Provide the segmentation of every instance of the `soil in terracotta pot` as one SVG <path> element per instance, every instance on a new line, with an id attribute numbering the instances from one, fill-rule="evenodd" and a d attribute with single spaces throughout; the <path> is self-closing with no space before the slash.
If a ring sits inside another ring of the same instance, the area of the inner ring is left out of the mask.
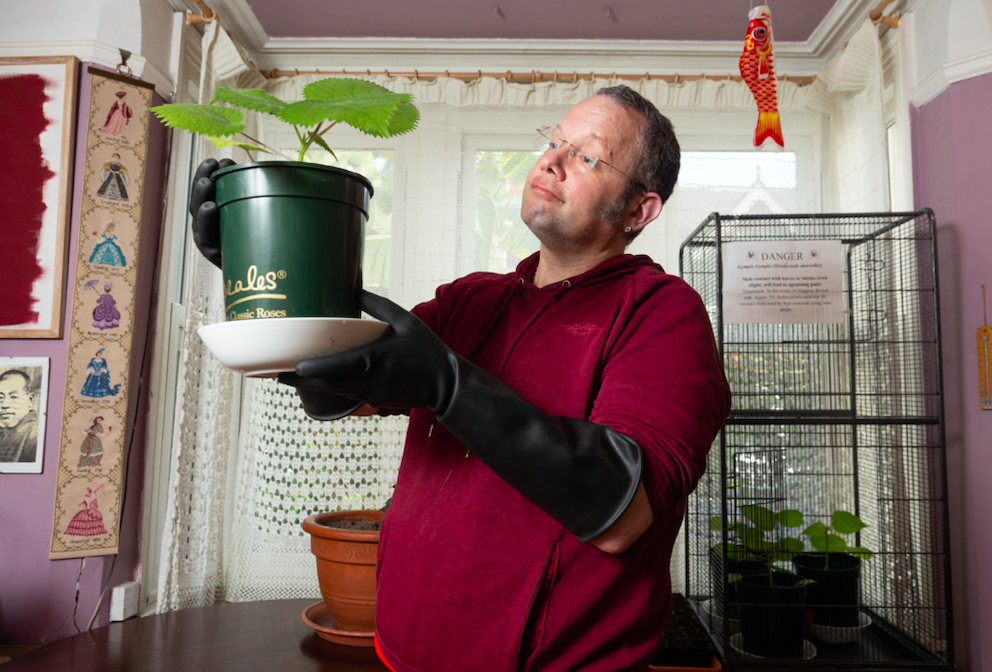
<path id="1" fill-rule="evenodd" d="M 377 522 L 362 520 L 357 521 L 347 520 L 333 520 L 321 524 L 327 527 L 338 529 L 356 531 L 366 531 L 379 532 L 381 528 L 381 524 Z"/>
<path id="2" fill-rule="evenodd" d="M 662 639 L 661 649 L 651 661 L 651 665 L 662 666 L 709 667 L 714 653 L 714 649 L 707 633 L 697 618 L 687 599 L 682 594 L 673 594 L 671 612 Z"/>

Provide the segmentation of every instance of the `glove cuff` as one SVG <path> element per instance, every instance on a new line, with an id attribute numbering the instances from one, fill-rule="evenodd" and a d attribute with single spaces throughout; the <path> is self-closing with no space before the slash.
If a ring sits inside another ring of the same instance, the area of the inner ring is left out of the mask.
<path id="1" fill-rule="evenodd" d="M 507 483 L 574 533 L 583 542 L 591 541 L 606 532 L 625 512 L 639 487 L 642 468 L 642 449 L 636 441 L 610 428 L 586 421 L 546 414 L 529 403 L 500 380 L 461 357 L 453 356 L 455 360 L 454 385 L 446 407 L 438 413 L 438 420 L 463 444 Z"/>

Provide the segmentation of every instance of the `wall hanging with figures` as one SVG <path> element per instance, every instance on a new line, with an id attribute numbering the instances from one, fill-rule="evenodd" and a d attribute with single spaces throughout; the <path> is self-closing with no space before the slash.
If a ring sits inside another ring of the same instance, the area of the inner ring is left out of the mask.
<path id="1" fill-rule="evenodd" d="M 69 345 L 53 528 L 49 555 L 53 559 L 117 553 L 127 420 L 135 401 L 129 387 L 135 350 L 141 352 L 141 344 L 135 342 L 135 302 L 138 295 L 138 264 L 141 241 L 143 196 L 148 169 L 149 114 L 153 93 L 151 85 L 126 76 L 90 67 L 81 81 L 80 132 L 83 157 L 80 183 L 78 236 L 75 242 L 75 276 L 71 283 L 71 310 L 67 324 Z"/>

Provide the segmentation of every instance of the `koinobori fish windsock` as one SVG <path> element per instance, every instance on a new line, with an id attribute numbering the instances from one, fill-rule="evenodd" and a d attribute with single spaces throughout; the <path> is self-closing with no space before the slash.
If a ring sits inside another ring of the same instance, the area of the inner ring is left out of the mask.
<path id="1" fill-rule="evenodd" d="M 780 148 L 784 148 L 784 144 L 777 104 L 776 83 L 774 68 L 773 41 L 771 23 L 771 13 L 768 5 L 759 5 L 749 12 L 749 24 L 743 52 L 739 62 L 740 71 L 744 81 L 750 89 L 757 103 L 759 113 L 759 117 L 754 137 L 754 147 L 762 147 L 765 143 L 774 142 Z"/>

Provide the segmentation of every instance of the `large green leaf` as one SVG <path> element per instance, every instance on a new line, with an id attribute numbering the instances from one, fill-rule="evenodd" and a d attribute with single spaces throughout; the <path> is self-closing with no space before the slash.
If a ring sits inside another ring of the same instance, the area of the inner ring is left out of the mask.
<path id="1" fill-rule="evenodd" d="M 314 138 L 314 143 L 332 155 L 337 162 L 338 158 L 331 148 L 328 145 L 321 136 L 317 135 Z"/>
<path id="2" fill-rule="evenodd" d="M 717 531 L 722 531 L 723 527 L 722 518 L 719 516 L 714 516 L 710 518 L 709 524 L 710 530 Z"/>
<path id="3" fill-rule="evenodd" d="M 303 87 L 304 100 L 313 100 L 330 101 L 356 95 L 369 94 L 386 94 L 392 96 L 401 94 L 394 94 L 384 87 L 373 82 L 365 80 L 350 78 L 336 78 L 332 77 L 313 82 Z"/>
<path id="4" fill-rule="evenodd" d="M 420 117 L 419 110 L 412 103 L 406 102 L 398 104 L 389 122 L 389 130 L 390 136 L 397 136 L 411 131 L 415 129 Z"/>
<path id="5" fill-rule="evenodd" d="M 746 525 L 742 523 L 735 523 L 734 530 L 741 542 L 748 548 L 754 550 L 762 550 L 761 546 L 764 542 L 764 532 L 757 528 Z"/>
<path id="6" fill-rule="evenodd" d="M 849 547 L 848 550 L 849 553 L 863 559 L 869 559 L 873 557 L 874 553 L 866 548 L 860 547 Z"/>
<path id="7" fill-rule="evenodd" d="M 776 524 L 776 516 L 774 512 L 767 508 L 757 505 L 747 505 L 740 508 L 741 512 L 743 516 L 761 530 L 770 531 L 774 529 Z"/>
<path id="8" fill-rule="evenodd" d="M 847 551 L 848 546 L 845 540 L 837 535 L 833 534 L 826 534 L 826 551 L 831 552 L 842 552 Z"/>
<path id="9" fill-rule="evenodd" d="M 794 553 L 798 553 L 803 551 L 805 547 L 804 542 L 798 539 L 790 537 L 782 538 L 778 543 L 778 550 L 788 551 Z"/>
<path id="10" fill-rule="evenodd" d="M 803 523 L 803 515 L 801 511 L 793 509 L 787 509 L 777 513 L 777 519 L 783 526 L 791 528 L 800 527 Z"/>
<path id="11" fill-rule="evenodd" d="M 288 104 L 260 89 L 235 89 L 224 87 L 217 89 L 213 103 L 223 102 L 247 109 L 270 114 L 277 115 Z"/>
<path id="12" fill-rule="evenodd" d="M 389 137 L 410 131 L 416 126 L 419 114 L 411 104 L 412 98 L 409 94 L 394 93 L 376 84 L 362 80 L 330 78 L 311 83 L 304 88 L 305 100 L 286 106 L 279 115 L 284 121 L 308 127 L 316 125 L 324 121 L 335 121 L 346 123 L 367 134 L 379 137 Z"/>
<path id="13" fill-rule="evenodd" d="M 244 115 L 241 111 L 231 108 L 219 106 L 179 103 L 154 107 L 149 109 L 169 127 L 179 128 L 204 135 L 227 137 L 243 131 L 246 126 L 242 122 Z"/>
<path id="14" fill-rule="evenodd" d="M 867 526 L 855 515 L 845 511 L 835 511 L 832 515 L 831 525 L 833 530 L 841 534 L 854 534 Z"/>

